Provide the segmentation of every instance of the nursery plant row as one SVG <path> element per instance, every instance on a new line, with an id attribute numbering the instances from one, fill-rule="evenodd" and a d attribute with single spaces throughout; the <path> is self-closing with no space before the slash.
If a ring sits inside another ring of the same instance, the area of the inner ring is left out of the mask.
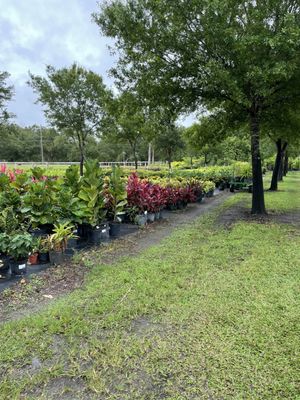
<path id="1" fill-rule="evenodd" d="M 133 224 L 142 225 L 160 219 L 164 209 L 173 210 L 185 208 L 188 203 L 200 202 L 204 196 L 212 196 L 216 185 L 225 187 L 231 177 L 224 173 L 224 167 L 209 169 L 205 176 L 209 177 L 209 170 L 213 171 L 212 180 L 203 180 L 198 171 L 191 170 L 169 175 L 158 171 L 135 173 L 128 173 L 119 167 L 115 167 L 109 172 L 101 170 L 95 161 L 85 162 L 84 176 L 80 176 L 78 166 L 70 166 L 66 171 L 64 176 L 56 177 L 46 175 L 44 170 L 38 167 L 33 168 L 29 171 L 9 170 L 5 165 L 1 165 L 0 178 L 0 275 L 7 273 L 19 275 L 26 271 L 28 262 L 32 264 L 46 262 L 61 263 L 67 250 L 72 246 L 98 244 L 111 236 L 117 237 L 125 224 Z"/>

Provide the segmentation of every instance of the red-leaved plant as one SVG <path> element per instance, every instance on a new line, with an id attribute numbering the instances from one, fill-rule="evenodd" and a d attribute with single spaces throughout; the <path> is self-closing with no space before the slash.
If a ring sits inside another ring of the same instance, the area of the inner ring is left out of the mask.
<path id="1" fill-rule="evenodd" d="M 140 212 L 158 212 L 163 208 L 166 203 L 166 194 L 164 188 L 157 184 L 152 184 L 147 180 L 143 180 L 139 178 L 137 173 L 135 172 L 128 177 L 127 189 L 127 193 L 128 205 L 131 207 L 135 207 Z"/>

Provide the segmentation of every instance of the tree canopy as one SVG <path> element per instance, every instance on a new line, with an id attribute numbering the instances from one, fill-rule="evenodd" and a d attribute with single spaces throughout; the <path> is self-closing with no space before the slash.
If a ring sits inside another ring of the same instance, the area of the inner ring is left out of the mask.
<path id="1" fill-rule="evenodd" d="M 51 125 L 60 130 L 64 130 L 67 134 L 76 140 L 80 151 L 81 175 L 83 172 L 83 164 L 87 139 L 90 135 L 94 135 L 100 132 L 101 126 L 101 122 L 105 113 L 105 103 L 107 95 L 107 91 L 105 86 L 101 77 L 95 73 L 75 64 L 70 67 L 57 70 L 51 66 L 46 67 L 47 78 L 30 74 L 30 84 L 38 96 L 38 102 L 42 103 L 45 107 L 45 114 Z"/>
<path id="2" fill-rule="evenodd" d="M 13 95 L 13 86 L 12 86 L 7 83 L 7 79 L 9 78 L 9 74 L 6 72 L 1 72 L 0 70 L 0 124 L 1 124 L 7 121 L 10 115 L 8 111 L 7 110 L 7 102 L 8 102 L 12 99 Z"/>
<path id="3" fill-rule="evenodd" d="M 115 0 L 104 4 L 94 18 L 104 34 L 113 37 L 120 55 L 118 68 L 114 71 L 121 83 L 133 86 L 142 93 L 150 98 L 160 97 L 161 101 L 169 102 L 180 110 L 193 110 L 203 106 L 210 110 L 221 109 L 225 111 L 235 110 L 244 121 L 248 121 L 251 138 L 253 181 L 252 213 L 265 213 L 260 150 L 260 125 L 266 111 L 294 96 L 299 96 L 300 48 L 300 4 L 292 0 L 266 0 L 262 1 L 218 0 L 213 1 L 185 0 L 178 1 L 162 0 Z"/>

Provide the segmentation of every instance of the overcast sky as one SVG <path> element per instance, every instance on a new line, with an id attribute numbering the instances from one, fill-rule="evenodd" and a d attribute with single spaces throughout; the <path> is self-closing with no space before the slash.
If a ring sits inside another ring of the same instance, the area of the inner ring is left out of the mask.
<path id="1" fill-rule="evenodd" d="M 97 0 L 0 0 L 1 13 L 0 18 L 0 70 L 5 70 L 11 74 L 10 80 L 15 88 L 15 94 L 13 102 L 9 106 L 9 110 L 16 114 L 16 122 L 23 126 L 35 124 L 45 124 L 41 106 L 34 104 L 36 98 L 31 89 L 26 83 L 28 79 L 28 71 L 37 74 L 44 74 L 46 65 L 50 64 L 56 67 L 68 66 L 75 61 L 83 66 L 101 74 L 108 85 L 112 84 L 107 72 L 115 61 L 107 48 L 109 42 L 108 38 L 101 37 L 97 26 L 91 19 L 91 13 L 98 10 Z"/>
<path id="2" fill-rule="evenodd" d="M 44 74 L 46 65 L 50 64 L 56 67 L 62 67 L 69 66 L 75 61 L 81 65 L 102 75 L 105 83 L 110 87 L 113 83 L 107 72 L 116 60 L 111 56 L 107 47 L 110 43 L 109 39 L 101 36 L 98 27 L 91 19 L 91 14 L 98 10 L 97 0 L 0 0 L 0 71 L 8 71 L 11 75 L 10 80 L 16 89 L 14 99 L 9 106 L 10 111 L 16 114 L 15 121 L 22 126 L 26 126 L 35 124 L 42 125 L 46 124 L 41 106 L 35 104 L 36 97 L 31 89 L 27 84 L 29 70 L 34 74 Z M 189 117 L 184 121 L 184 125 L 189 125 L 193 119 Z"/>

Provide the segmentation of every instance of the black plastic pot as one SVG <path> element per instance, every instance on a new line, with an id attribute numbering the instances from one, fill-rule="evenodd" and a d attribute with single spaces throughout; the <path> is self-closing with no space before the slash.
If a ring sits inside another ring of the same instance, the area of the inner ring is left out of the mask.
<path id="1" fill-rule="evenodd" d="M 119 237 L 121 232 L 121 223 L 115 222 L 111 222 L 110 225 L 110 230 L 109 232 L 111 237 Z"/>
<path id="2" fill-rule="evenodd" d="M 49 263 L 50 259 L 49 258 L 49 252 L 44 252 L 46 253 L 39 253 L 39 262 L 43 264 L 45 263 Z"/>
<path id="3" fill-rule="evenodd" d="M 62 252 L 50 251 L 49 253 L 50 263 L 56 265 L 58 265 L 63 264 L 66 258 L 65 254 Z"/>
<path id="4" fill-rule="evenodd" d="M 9 265 L 11 272 L 12 275 L 16 275 L 18 276 L 26 274 L 27 270 L 27 258 L 19 260 L 16 260 L 12 258 L 10 258 L 9 263 Z"/>
<path id="5" fill-rule="evenodd" d="M 177 208 L 180 210 L 184 209 L 185 205 L 184 207 L 184 202 L 182 201 L 178 201 L 177 204 Z"/>
<path id="6" fill-rule="evenodd" d="M 140 226 L 145 226 L 147 223 L 147 214 L 140 214 L 136 215 L 135 219 L 135 223 Z"/>
<path id="7" fill-rule="evenodd" d="M 77 238 L 70 238 L 72 239 L 68 239 L 67 244 L 67 249 L 75 249 L 77 248 L 77 244 L 78 240 Z"/>
<path id="8" fill-rule="evenodd" d="M 32 229 L 29 230 L 29 233 L 34 237 L 43 237 L 48 235 L 52 233 L 53 233 L 53 231 L 54 225 L 50 224 L 43 224 L 45 225 L 40 225 L 36 228 Z"/>
<path id="9" fill-rule="evenodd" d="M 214 190 L 212 189 L 210 190 L 206 193 L 206 197 L 209 198 L 213 197 L 214 193 Z"/>
<path id="10" fill-rule="evenodd" d="M 77 233 L 79 237 L 85 239 L 89 239 L 90 233 L 92 229 L 92 226 L 90 224 L 82 223 L 84 224 L 79 224 L 77 229 Z"/>
<path id="11" fill-rule="evenodd" d="M 110 232 L 109 224 L 103 224 L 91 229 L 89 233 L 89 242 L 95 245 L 102 243 L 100 242 L 105 242 L 109 240 L 109 230 Z"/>
<path id="12" fill-rule="evenodd" d="M 168 204 L 166 207 L 167 210 L 172 211 L 173 211 L 177 210 L 177 206 L 174 204 Z"/>
<path id="13" fill-rule="evenodd" d="M 155 221 L 155 213 L 151 213 L 153 212 L 147 214 L 147 221 L 151 223 Z"/>
<path id="14" fill-rule="evenodd" d="M 7 272 L 9 269 L 9 258 L 8 256 L 4 254 L 0 254 L 0 275 Z"/>
<path id="15" fill-rule="evenodd" d="M 161 219 L 162 217 L 161 216 L 161 212 L 159 211 L 157 212 L 155 212 L 155 221 L 157 221 Z"/>

